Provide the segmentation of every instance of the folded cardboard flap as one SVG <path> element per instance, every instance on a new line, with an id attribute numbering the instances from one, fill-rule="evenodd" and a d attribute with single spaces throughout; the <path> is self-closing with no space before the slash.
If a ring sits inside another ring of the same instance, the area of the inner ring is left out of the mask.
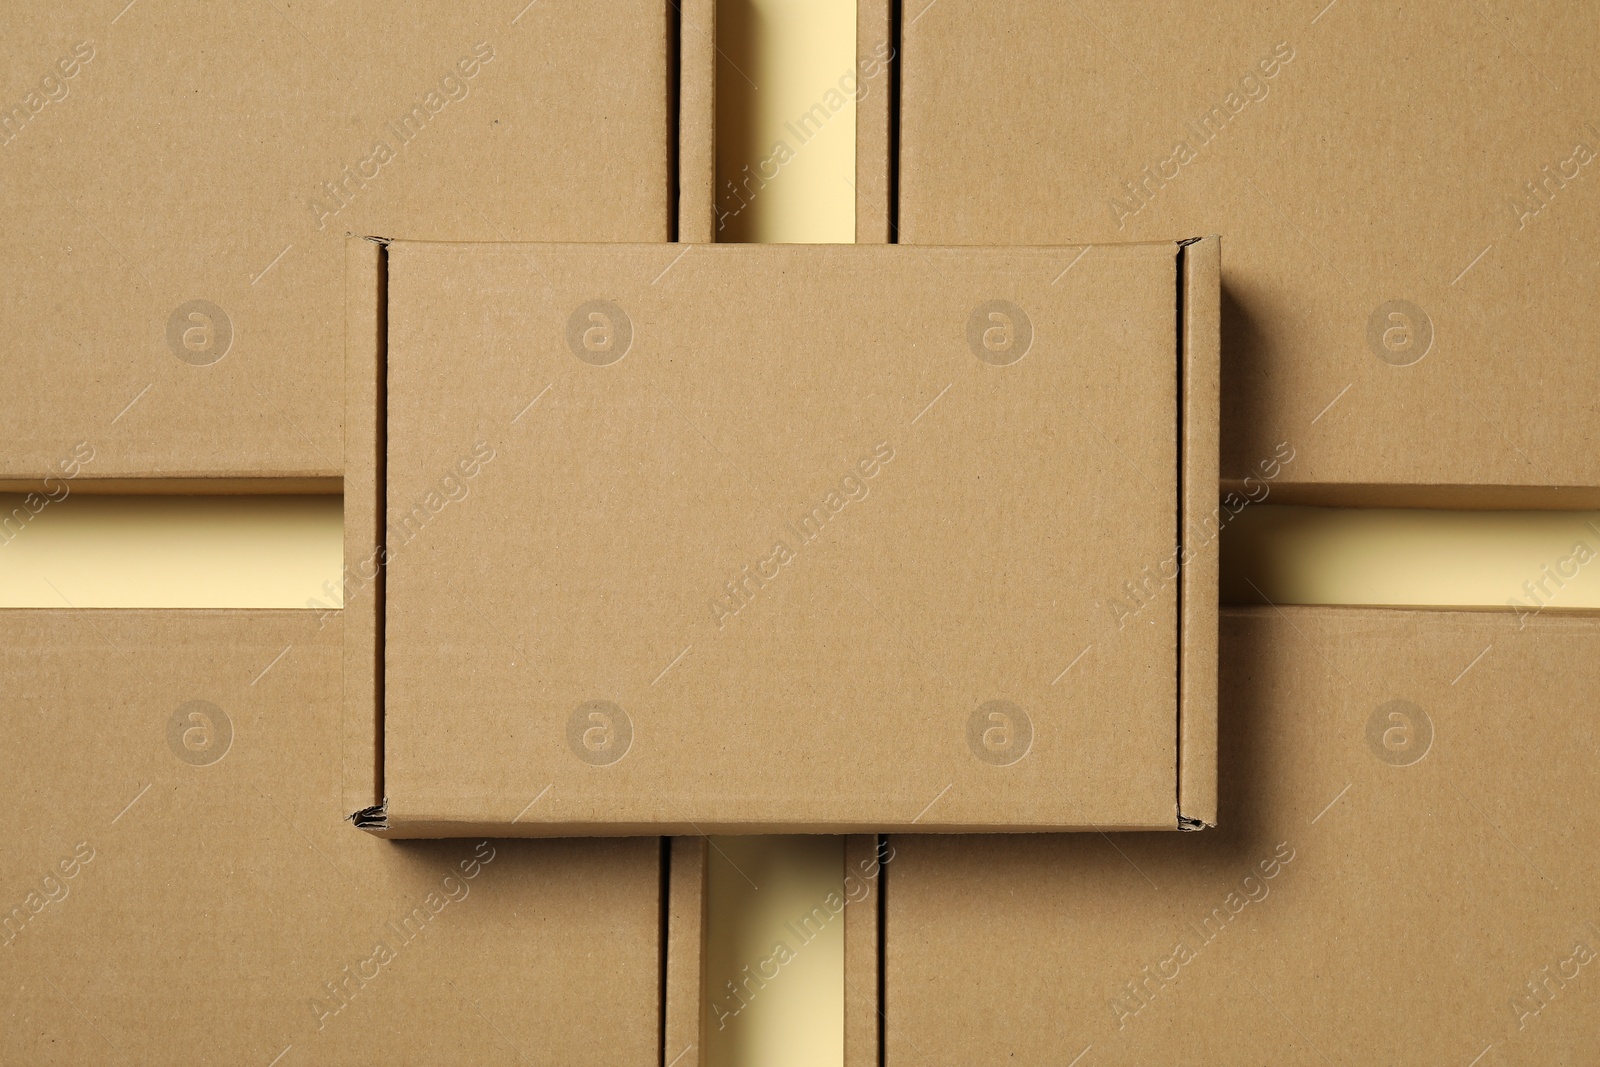
<path id="1" fill-rule="evenodd" d="M 1025 249 L 790 246 L 468 245 L 352 242 L 348 296 L 347 553 L 364 595 L 347 595 L 348 806 L 358 826 L 393 836 L 523 835 L 807 831 L 1187 828 L 1214 821 L 1216 546 L 1183 543 L 1216 508 L 1217 238 L 1174 244 Z"/>

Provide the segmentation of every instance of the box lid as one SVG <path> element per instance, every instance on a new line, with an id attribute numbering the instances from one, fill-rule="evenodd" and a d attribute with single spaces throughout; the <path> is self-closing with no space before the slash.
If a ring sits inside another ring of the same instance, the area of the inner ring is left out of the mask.
<path id="1" fill-rule="evenodd" d="M 382 646 L 382 808 L 363 821 L 396 834 L 708 832 L 906 828 L 937 830 L 1178 826 L 1180 599 L 1214 626 L 1215 593 L 1179 597 L 1180 396 L 1185 249 L 1175 242 L 1109 248 L 953 249 L 846 246 L 492 246 L 396 242 L 387 248 L 384 494 L 387 504 Z M 1196 693 L 1195 727 L 1215 721 L 1212 704 Z"/>

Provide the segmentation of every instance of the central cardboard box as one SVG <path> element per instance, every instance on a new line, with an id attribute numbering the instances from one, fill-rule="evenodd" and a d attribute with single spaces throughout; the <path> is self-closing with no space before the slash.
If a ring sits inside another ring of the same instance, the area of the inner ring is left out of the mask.
<path id="1" fill-rule="evenodd" d="M 374 448 L 351 446 L 352 482 L 385 507 L 372 595 L 347 592 L 347 610 L 377 612 L 371 645 L 346 661 L 382 676 L 348 691 L 375 722 L 378 795 L 357 824 L 392 836 L 1185 828 L 1215 821 L 1215 584 L 1217 240 L 1088 248 L 797 246 L 365 244 L 351 253 L 351 316 L 377 325 L 350 333 L 350 391 Z"/>

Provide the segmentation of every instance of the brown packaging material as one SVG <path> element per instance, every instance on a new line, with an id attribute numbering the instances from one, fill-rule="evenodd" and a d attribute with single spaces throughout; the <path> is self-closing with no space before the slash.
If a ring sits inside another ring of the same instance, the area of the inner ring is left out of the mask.
<path id="1" fill-rule="evenodd" d="M 1600 690 L 1600 618 L 1546 615 L 1520 623 L 1508 614 L 1327 608 L 1225 609 L 1222 620 L 1222 817 L 1219 830 L 1183 836 L 896 837 L 886 883 L 886 1062 L 897 1067 L 936 1062 L 1028 1064 L 1095 1063 L 1590 1063 L 1600 1006 L 1600 892 L 1591 830 L 1596 820 L 1594 697 Z"/>
<path id="2" fill-rule="evenodd" d="M 1 780 L 7 817 L 0 835 L 0 968 L 0 1063 L 491 1063 L 526 1062 L 660 1064 L 661 872 L 659 840 L 385 842 L 352 831 L 342 817 L 339 786 L 340 622 L 294 611 L 0 611 Z"/>
<path id="3" fill-rule="evenodd" d="M 400 836 L 871 829 L 1178 828 L 1214 817 L 1214 702 L 1205 629 L 1215 627 L 1215 567 L 1197 566 L 1180 589 L 1170 573 L 1180 552 L 1210 553 L 1215 427 L 1216 240 L 1098 250 L 763 246 L 479 246 L 352 242 L 349 350 L 351 428 L 351 538 L 371 538 L 378 499 L 387 500 L 385 577 L 365 594 L 348 642 L 351 796 L 365 826 Z M 1180 623 L 1199 651 L 1180 648 Z"/>
<path id="4" fill-rule="evenodd" d="M 1116 3 L 1045 0 L 945 0 L 907 19 L 903 32 L 898 233 L 907 244 L 1114 243 L 1201 232 L 1225 234 L 1229 250 L 1223 278 L 1223 477 L 1229 488 L 1262 491 L 1258 465 L 1288 441 L 1295 457 L 1269 489 L 1282 502 L 1412 506 L 1600 507 L 1600 359 L 1596 355 L 1599 227 L 1600 81 L 1592 75 L 1600 8 L 1541 1 L 1504 10 L 1433 0 L 1409 4 Z"/>
<path id="5" fill-rule="evenodd" d="M 417 239 L 646 241 L 668 239 L 674 128 L 669 62 L 677 51 L 673 8 L 646 0 L 579 0 L 559 5 L 472 1 L 405 11 L 373 0 L 320 5 L 177 3 L 26 6 L 7 15 L 4 95 L 0 99 L 0 163 L 7 203 L 0 250 L 0 290 L 7 292 L 6 387 L 0 399 L 0 486 L 40 480 L 85 442 L 94 453 L 75 488 L 121 479 L 179 480 L 198 491 L 217 491 L 216 477 L 260 491 L 337 490 L 342 469 L 343 244 L 346 233 L 402 234 Z"/>

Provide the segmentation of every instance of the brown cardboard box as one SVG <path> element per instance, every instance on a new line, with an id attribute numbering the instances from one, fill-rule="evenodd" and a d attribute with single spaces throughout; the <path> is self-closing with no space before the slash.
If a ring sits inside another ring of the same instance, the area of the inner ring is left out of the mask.
<path id="1" fill-rule="evenodd" d="M 340 620 L 284 611 L 13 611 L 0 612 L 0 775 L 6 815 L 0 851 L 0 1063 L 149 1063 L 349 1064 L 526 1062 L 660 1064 L 662 873 L 659 840 L 386 842 L 352 831 L 342 816 L 339 784 Z"/>
<path id="2" fill-rule="evenodd" d="M 1446 613 L 1337 608 L 1224 609 L 1222 621 L 1222 818 L 1218 830 L 1178 837 L 1123 834 L 975 838 L 896 836 L 885 874 L 885 1047 L 887 1064 L 1353 1063 L 1578 1064 L 1593 1062 L 1600 1025 L 1600 889 L 1591 829 L 1596 819 L 1594 700 L 1600 689 L 1600 618 L 1544 615 L 1520 624 L 1510 613 Z"/>
<path id="3" fill-rule="evenodd" d="M 675 10 L 653 0 L 583 0 L 559 5 L 493 0 L 401 9 L 372 0 L 325 5 L 163 3 L 21 6 L 7 14 L 0 93 L 0 169 L 7 199 L 0 237 L 0 287 L 8 296 L 0 416 L 0 486 L 39 480 L 86 441 L 95 453 L 77 488 L 108 479 L 160 479 L 207 492 L 244 483 L 255 491 L 337 490 L 342 470 L 343 239 L 350 232 L 461 240 L 668 240 L 673 209 Z"/>
<path id="4" fill-rule="evenodd" d="M 1179 585 L 1166 570 L 1213 516 L 1217 241 L 1102 249 L 902 249 L 880 246 L 492 246 L 352 242 L 350 359 L 352 436 L 348 536 L 372 545 L 379 500 L 387 501 L 385 576 L 366 593 L 349 644 L 350 765 L 360 824 L 398 836 L 875 829 L 1178 828 L 1214 820 L 1212 648 L 1216 598 L 1214 552 Z"/>
<path id="5" fill-rule="evenodd" d="M 899 239 L 910 244 L 1115 243 L 1202 232 L 1224 233 L 1230 250 L 1223 280 L 1223 479 L 1236 489 L 1284 441 L 1296 456 L 1270 491 L 1283 502 L 1414 506 L 1600 507 L 1600 374 L 1593 295 L 1599 286 L 1600 83 L 1593 62 L 1600 7 L 1543 1 L 1510 6 L 1430 0 L 1410 4 L 1115 2 L 944 0 L 905 9 L 900 127 Z"/>

